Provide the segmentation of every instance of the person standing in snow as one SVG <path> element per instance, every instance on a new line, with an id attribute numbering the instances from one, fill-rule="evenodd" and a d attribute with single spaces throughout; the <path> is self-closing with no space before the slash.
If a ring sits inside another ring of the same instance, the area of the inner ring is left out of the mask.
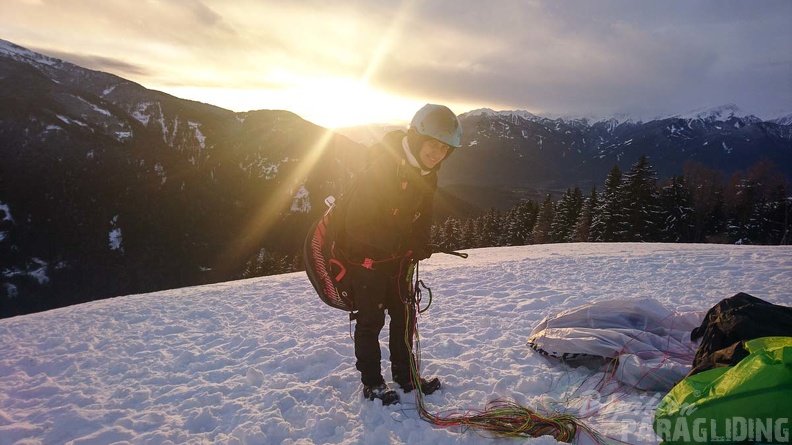
<path id="1" fill-rule="evenodd" d="M 411 374 L 411 366 L 415 359 L 412 353 L 415 307 L 409 302 L 407 276 L 410 264 L 431 257 L 432 251 L 429 243 L 434 195 L 437 188 L 437 172 L 443 160 L 461 145 L 462 126 L 455 114 L 445 106 L 428 103 L 416 113 L 407 132 L 395 131 L 386 135 L 380 144 L 372 147 L 372 159 L 360 174 L 348 200 L 345 221 L 346 232 L 342 246 L 345 257 L 351 265 L 348 271 L 357 315 L 354 336 L 356 368 L 360 371 L 364 397 L 370 400 L 380 399 L 384 405 L 399 403 L 399 394 L 385 382 L 382 374 L 379 335 L 384 325 L 386 309 L 389 316 L 389 346 L 392 377 L 405 393 L 414 390 Z M 441 387 L 439 379 L 420 379 L 422 393 L 429 394 Z"/>

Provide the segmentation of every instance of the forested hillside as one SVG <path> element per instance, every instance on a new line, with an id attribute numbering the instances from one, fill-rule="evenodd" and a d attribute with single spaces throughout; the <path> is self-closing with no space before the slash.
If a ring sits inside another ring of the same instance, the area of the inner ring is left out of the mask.
<path id="1" fill-rule="evenodd" d="M 453 249 L 567 242 L 700 242 L 751 244 L 787 244 L 791 243 L 792 201 L 788 195 L 786 177 L 769 161 L 760 161 L 744 172 L 736 172 L 725 178 L 723 173 L 689 161 L 680 175 L 660 180 L 656 172 L 644 156 L 624 172 L 615 165 L 599 190 L 596 186 L 585 192 L 578 187 L 570 188 L 556 200 L 549 193 L 543 201 L 524 200 L 504 213 L 493 209 L 478 217 L 464 220 L 449 218 L 435 225 L 433 233 L 434 242 Z"/>

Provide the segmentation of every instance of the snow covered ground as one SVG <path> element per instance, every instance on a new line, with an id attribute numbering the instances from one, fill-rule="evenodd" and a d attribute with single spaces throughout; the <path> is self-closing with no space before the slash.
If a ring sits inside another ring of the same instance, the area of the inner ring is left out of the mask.
<path id="1" fill-rule="evenodd" d="M 386 407 L 362 399 L 346 314 L 322 304 L 303 273 L 297 273 L 109 299 L 0 321 L 0 444 L 148 444 L 219 443 L 242 444 L 447 444 L 516 443 L 515 439 L 492 439 L 470 430 L 437 427 L 419 418 L 412 394 L 402 395 L 402 404 Z M 551 408 L 575 412 L 598 433 L 631 443 L 657 443 L 650 426 L 654 408 L 662 394 L 640 392 L 622 385 L 590 390 L 605 374 L 583 367 L 574 368 L 549 361 L 525 346 L 531 330 L 546 316 L 594 301 L 651 297 L 678 311 L 701 311 L 741 291 L 774 303 L 792 305 L 792 248 L 710 245 L 646 244 L 589 244 L 544 245 L 471 250 L 468 260 L 439 254 L 422 263 L 421 276 L 435 293 L 431 309 L 419 319 L 424 374 L 441 376 L 445 389 L 424 399 L 430 412 L 445 413 L 482 408 L 488 401 L 505 397 L 532 409 Z M 527 443 L 556 443 L 548 435 Z M 592 438 L 580 436 L 579 443 L 590 443 Z M 385 378 L 391 376 L 385 359 Z M 389 357 L 383 340 L 383 357 Z"/>

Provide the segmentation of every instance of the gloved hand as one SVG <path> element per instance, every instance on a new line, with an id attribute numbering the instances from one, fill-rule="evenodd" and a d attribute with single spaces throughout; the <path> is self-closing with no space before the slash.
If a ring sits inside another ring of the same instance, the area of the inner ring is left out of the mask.
<path id="1" fill-rule="evenodd" d="M 419 261 L 430 258 L 433 252 L 433 245 L 425 245 L 427 246 L 418 247 L 412 250 L 411 258 L 416 261 Z"/>

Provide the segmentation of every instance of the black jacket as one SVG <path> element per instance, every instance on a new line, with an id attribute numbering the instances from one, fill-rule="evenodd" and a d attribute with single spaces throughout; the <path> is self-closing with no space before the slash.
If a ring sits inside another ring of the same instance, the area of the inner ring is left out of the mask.
<path id="1" fill-rule="evenodd" d="M 345 254 L 351 262 L 360 263 L 367 258 L 376 262 L 399 258 L 409 250 L 424 247 L 429 243 L 434 194 L 437 188 L 437 174 L 435 170 L 425 175 L 409 163 L 403 149 L 402 142 L 405 132 L 395 131 L 386 135 L 381 143 L 372 148 L 371 158 L 366 167 L 359 175 L 347 200 L 346 221 Z"/>

